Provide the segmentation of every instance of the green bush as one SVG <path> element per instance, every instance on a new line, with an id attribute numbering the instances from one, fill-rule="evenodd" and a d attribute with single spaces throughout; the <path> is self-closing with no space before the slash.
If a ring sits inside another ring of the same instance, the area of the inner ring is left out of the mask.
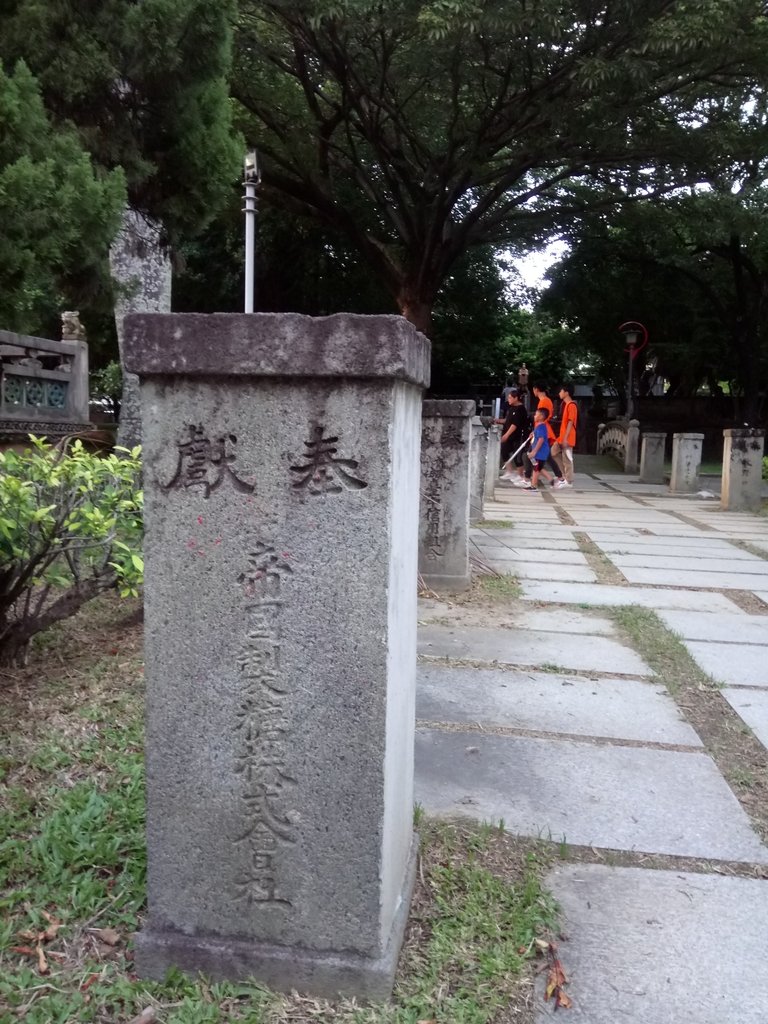
<path id="1" fill-rule="evenodd" d="M 122 368 L 120 362 L 112 361 L 100 370 L 94 371 L 91 375 L 91 399 L 106 403 L 108 410 L 113 416 L 116 422 L 119 421 L 123 383 Z"/>
<path id="2" fill-rule="evenodd" d="M 23 664 L 31 637 L 51 625 L 74 614 L 86 602 L 108 588 L 117 587 L 124 596 L 137 593 L 143 574 L 141 547 L 142 529 L 139 448 L 105 457 L 87 452 L 80 441 L 55 448 L 34 437 L 31 448 L 22 452 L 8 451 L 0 454 L 0 664 Z"/>
<path id="3" fill-rule="evenodd" d="M 762 461 L 762 478 L 768 481 L 768 457 L 764 457 Z"/>

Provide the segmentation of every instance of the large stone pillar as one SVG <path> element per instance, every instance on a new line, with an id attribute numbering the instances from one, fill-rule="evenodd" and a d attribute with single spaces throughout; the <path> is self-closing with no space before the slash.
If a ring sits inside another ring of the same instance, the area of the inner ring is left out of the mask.
<path id="1" fill-rule="evenodd" d="M 148 922 L 135 941 L 140 975 L 160 979 L 170 966 L 223 978 L 252 977 L 279 989 L 380 999 L 389 994 L 409 907 L 415 860 L 412 814 L 418 518 L 422 389 L 429 377 L 429 342 L 400 317 L 267 315 L 140 315 L 126 317 L 126 363 L 141 378 L 146 506 L 146 623 L 148 842 Z"/>
<path id="2" fill-rule="evenodd" d="M 419 550 L 419 571 L 426 585 L 434 590 L 451 593 L 466 590 L 470 585 L 469 548 L 471 421 L 475 411 L 475 403 L 470 400 L 427 400 L 422 405 L 422 463 Z"/>
<path id="3" fill-rule="evenodd" d="M 625 454 L 625 459 L 624 472 L 630 474 L 638 474 L 640 467 L 639 451 L 640 445 L 640 429 L 639 421 L 635 419 L 631 419 L 628 425 Z"/>
<path id="4" fill-rule="evenodd" d="M 764 451 L 765 431 L 760 428 L 724 429 L 723 472 L 721 494 L 721 507 L 725 510 L 741 510 L 756 511 L 760 509 L 762 498 L 762 462 Z"/>
<path id="5" fill-rule="evenodd" d="M 485 485 L 488 444 L 488 433 L 479 416 L 473 416 L 472 421 L 471 448 L 471 479 L 470 502 L 470 524 L 475 525 L 483 519 L 483 508 L 485 496 Z"/>
<path id="6" fill-rule="evenodd" d="M 695 493 L 699 488 L 698 477 L 700 467 L 704 435 L 700 433 L 690 433 L 682 432 L 673 434 L 672 464 L 670 484 L 670 492 L 675 493 Z"/>
<path id="7" fill-rule="evenodd" d="M 644 432 L 642 438 L 640 469 L 640 482 L 654 484 L 664 484 L 664 472 L 666 441 L 667 434 L 663 432 Z"/>
<path id="8" fill-rule="evenodd" d="M 501 426 L 493 423 L 488 430 L 488 443 L 486 459 L 486 469 L 484 491 L 485 501 L 493 501 L 495 496 L 495 489 L 500 470 L 501 446 Z"/>

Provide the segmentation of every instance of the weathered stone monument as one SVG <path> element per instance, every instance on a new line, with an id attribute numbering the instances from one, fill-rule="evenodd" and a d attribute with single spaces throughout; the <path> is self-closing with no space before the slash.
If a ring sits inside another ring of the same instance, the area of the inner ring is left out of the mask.
<path id="1" fill-rule="evenodd" d="M 470 400 L 426 400 L 422 409 L 422 464 L 419 548 L 419 571 L 426 585 L 436 591 L 457 592 L 467 589 L 471 582 L 469 562 L 470 466 L 472 420 L 476 404 Z"/>
<path id="2" fill-rule="evenodd" d="M 126 317 L 125 359 L 141 382 L 146 501 L 146 623 L 148 842 L 148 922 L 136 939 L 136 964 L 141 975 L 160 979 L 170 966 L 219 978 L 254 977 L 271 986 L 329 996 L 385 997 L 389 994 L 408 912 L 415 862 L 412 795 L 421 396 L 429 375 L 429 342 L 400 317 L 140 314 Z"/>
<path id="3" fill-rule="evenodd" d="M 639 451 L 640 445 L 640 425 L 638 420 L 634 419 L 630 419 L 628 425 L 625 454 L 624 472 L 630 474 L 638 474 L 640 467 Z"/>
<path id="4" fill-rule="evenodd" d="M 479 416 L 474 416 L 472 420 L 471 449 L 470 524 L 475 525 L 482 520 L 485 489 L 486 466 L 488 447 L 488 433 Z"/>
<path id="5" fill-rule="evenodd" d="M 495 489 L 500 470 L 501 435 L 502 427 L 497 424 L 491 424 L 488 433 L 488 443 L 486 459 L 486 467 L 484 491 L 484 497 L 486 501 L 493 501 L 495 496 Z"/>
<path id="6" fill-rule="evenodd" d="M 640 482 L 654 484 L 664 484 L 664 472 L 666 441 L 667 434 L 663 432 L 644 432 L 642 436 L 640 467 Z"/>
<path id="7" fill-rule="evenodd" d="M 760 428 L 724 429 L 723 471 L 721 495 L 721 507 L 726 510 L 738 510 L 755 511 L 760 509 L 762 497 L 762 464 L 765 440 L 765 431 Z"/>
<path id="8" fill-rule="evenodd" d="M 690 433 L 682 432 L 673 434 L 672 465 L 670 483 L 670 491 L 674 493 L 695 493 L 698 489 L 698 480 L 704 435 L 700 433 Z"/>

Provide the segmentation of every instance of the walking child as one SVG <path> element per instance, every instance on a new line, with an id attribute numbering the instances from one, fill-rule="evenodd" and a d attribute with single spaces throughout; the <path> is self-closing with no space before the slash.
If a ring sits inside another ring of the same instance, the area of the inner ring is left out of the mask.
<path id="1" fill-rule="evenodd" d="M 548 413 L 544 408 L 538 408 L 534 415 L 534 427 L 532 445 L 529 456 L 533 471 L 531 484 L 528 490 L 537 490 L 540 473 L 551 482 L 553 476 L 544 468 L 550 453 L 550 446 L 547 428 Z"/>

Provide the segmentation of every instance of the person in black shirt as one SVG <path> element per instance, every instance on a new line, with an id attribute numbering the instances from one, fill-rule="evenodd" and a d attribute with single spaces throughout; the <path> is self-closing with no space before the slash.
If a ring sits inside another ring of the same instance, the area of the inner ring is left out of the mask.
<path id="1" fill-rule="evenodd" d="M 514 451 L 519 448 L 530 435 L 531 425 L 530 417 L 521 400 L 519 390 L 512 388 L 507 397 L 508 407 L 501 438 L 501 452 L 504 465 L 503 479 L 515 481 L 523 478 L 524 456 L 522 451 L 515 456 L 514 464 L 517 468 L 517 472 L 513 471 L 511 466 L 506 465 Z"/>

